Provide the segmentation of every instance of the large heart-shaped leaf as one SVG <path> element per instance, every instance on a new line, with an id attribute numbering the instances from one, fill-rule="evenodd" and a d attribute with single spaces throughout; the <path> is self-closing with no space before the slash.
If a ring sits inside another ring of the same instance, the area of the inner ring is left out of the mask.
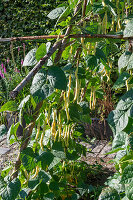
<path id="1" fill-rule="evenodd" d="M 126 127 L 124 130 L 124 133 L 125 131 L 128 135 L 129 134 L 133 132 L 133 118 L 129 117 L 127 126 Z"/>
<path id="2" fill-rule="evenodd" d="M 57 18 L 64 12 L 65 8 L 64 6 L 62 7 L 60 7 L 53 10 L 46 16 L 51 19 L 56 19 Z"/>
<path id="3" fill-rule="evenodd" d="M 129 21 L 126 26 L 124 32 L 124 37 L 133 37 L 133 19 Z"/>
<path id="4" fill-rule="evenodd" d="M 35 161 L 34 160 L 35 156 L 33 151 L 32 148 L 29 147 L 27 148 L 21 152 L 21 157 L 22 163 L 25 168 L 28 172 L 32 171 L 35 167 Z"/>
<path id="5" fill-rule="evenodd" d="M 3 190 L 1 194 L 2 200 L 15 200 L 19 193 L 21 186 L 20 180 L 17 178 L 15 179 L 9 183 L 5 189 Z"/>
<path id="6" fill-rule="evenodd" d="M 127 185 L 125 186 L 125 190 L 126 196 L 129 198 L 125 200 L 132 200 L 133 198 L 133 181 L 129 184 L 131 185 Z"/>
<path id="7" fill-rule="evenodd" d="M 48 168 L 48 170 L 50 170 L 59 163 L 61 162 L 61 159 L 58 157 L 54 157 L 53 161 L 51 163 Z"/>
<path id="8" fill-rule="evenodd" d="M 123 95 L 118 103 L 116 107 L 116 110 L 122 110 L 123 111 L 129 109 L 133 104 L 133 89 L 131 89 Z"/>
<path id="9" fill-rule="evenodd" d="M 132 182 L 133 184 L 133 164 L 129 164 L 131 165 L 127 165 L 124 170 L 122 175 L 121 182 L 125 184 L 130 184 Z"/>
<path id="10" fill-rule="evenodd" d="M 66 76 L 65 75 L 62 69 L 56 66 L 51 66 L 53 67 L 50 67 L 48 71 L 48 75 L 47 77 L 49 81 L 51 86 L 57 89 L 64 90 L 66 90 L 67 84 Z"/>
<path id="11" fill-rule="evenodd" d="M 82 113 L 80 113 L 82 110 L 82 108 L 80 107 L 81 106 L 75 103 L 70 103 L 69 106 L 69 113 L 70 117 L 72 120 L 77 122 L 80 121 L 80 114 Z"/>
<path id="12" fill-rule="evenodd" d="M 55 142 L 52 147 L 52 152 L 54 156 L 60 158 L 61 159 L 65 159 L 66 155 L 65 154 L 64 149 L 61 142 Z"/>
<path id="13" fill-rule="evenodd" d="M 132 53 L 128 62 L 127 66 L 127 70 L 133 69 L 133 53 Z"/>
<path id="14" fill-rule="evenodd" d="M 46 80 L 47 76 L 46 71 L 43 69 L 41 69 L 34 77 L 31 88 L 30 87 L 30 91 L 36 102 L 39 102 L 45 99 L 53 93 L 54 89 L 50 84 L 46 84 Z"/>
<path id="15" fill-rule="evenodd" d="M 101 60 L 107 61 L 106 55 L 104 53 L 102 49 L 98 48 L 96 48 L 96 51 L 95 56 L 99 59 L 103 59 Z"/>
<path id="16" fill-rule="evenodd" d="M 67 17 L 71 12 L 71 11 L 70 7 L 67 7 L 60 15 L 56 23 L 57 24 L 62 21 L 66 19 Z"/>
<path id="17" fill-rule="evenodd" d="M 4 189 L 6 186 L 6 184 L 3 177 L 1 175 L 0 178 L 0 195 L 1 193 Z"/>
<path id="18" fill-rule="evenodd" d="M 51 178 L 51 177 L 48 173 L 43 170 L 40 170 L 38 174 L 39 179 L 43 179 L 43 180 L 46 184 Z"/>
<path id="19" fill-rule="evenodd" d="M 120 132 L 127 126 L 128 122 L 128 117 L 133 116 L 133 105 L 131 108 L 126 111 L 124 110 L 125 111 L 121 110 L 115 110 L 110 113 L 108 117 L 108 122 L 110 125 L 114 134 L 116 134 L 116 132 Z"/>
<path id="20" fill-rule="evenodd" d="M 40 45 L 36 52 L 36 60 L 38 61 L 45 56 L 46 52 L 47 54 L 46 48 L 46 44 L 44 43 Z"/>
<path id="21" fill-rule="evenodd" d="M 98 200 L 120 200 L 120 197 L 118 193 L 115 189 L 111 188 L 107 187 L 109 188 L 105 188 L 100 195 Z"/>
<path id="22" fill-rule="evenodd" d="M 112 149 L 123 148 L 125 145 L 125 140 L 126 140 L 128 136 L 129 135 L 122 131 L 120 132 L 118 132 L 115 136 L 112 143 Z"/>
<path id="23" fill-rule="evenodd" d="M 23 66 L 33 66 L 37 63 L 36 56 L 35 58 L 36 50 L 38 49 L 35 48 L 31 50 L 28 52 L 28 53 L 25 57 L 23 64 Z"/>
<path id="24" fill-rule="evenodd" d="M 118 69 L 120 73 L 122 69 L 126 67 L 127 67 L 127 65 L 131 55 L 131 52 L 127 51 L 123 53 L 120 57 L 118 61 Z"/>
<path id="25" fill-rule="evenodd" d="M 52 162 L 54 158 L 54 155 L 50 152 L 43 152 L 36 158 L 38 163 L 38 161 L 41 161 L 42 168 L 45 169 L 45 167 L 49 166 Z"/>
<path id="26" fill-rule="evenodd" d="M 130 74 L 126 72 L 123 72 L 119 77 L 115 83 L 114 82 L 113 89 L 117 89 L 122 87 L 126 85 L 125 84 L 126 80 L 130 77 Z"/>
<path id="27" fill-rule="evenodd" d="M 34 189 L 35 190 L 39 184 L 40 184 L 39 179 L 33 179 L 28 181 L 28 186 L 30 189 Z"/>
<path id="28" fill-rule="evenodd" d="M 129 117 L 133 117 L 133 89 L 131 89 L 123 95 L 117 105 L 115 110 L 110 113 L 108 117 L 108 122 L 110 125 L 114 133 L 115 134 L 122 131 L 127 127 L 128 123 Z"/>
<path id="29" fill-rule="evenodd" d="M 96 56 L 92 55 L 88 55 L 86 58 L 86 63 L 88 68 L 89 66 L 89 69 L 93 70 L 97 65 L 97 60 Z"/>

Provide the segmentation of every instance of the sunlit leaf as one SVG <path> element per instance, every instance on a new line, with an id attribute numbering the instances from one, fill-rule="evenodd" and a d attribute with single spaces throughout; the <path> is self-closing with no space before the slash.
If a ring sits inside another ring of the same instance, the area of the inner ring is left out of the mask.
<path id="1" fill-rule="evenodd" d="M 126 72 L 124 72 L 121 74 L 120 75 L 116 82 L 114 83 L 113 88 L 113 89 L 117 89 L 122 87 L 125 86 L 126 82 L 126 81 L 130 76 L 130 74 Z"/>
<path id="2" fill-rule="evenodd" d="M 117 200 L 115 199 L 120 200 L 120 197 L 118 193 L 115 189 L 111 188 L 107 187 L 109 188 L 105 188 L 100 195 L 98 199 L 99 200 Z"/>
<path id="3" fill-rule="evenodd" d="M 127 64 L 127 70 L 133 69 L 133 53 L 132 53 L 129 60 Z"/>
<path id="4" fill-rule="evenodd" d="M 17 103 L 14 101 L 9 101 L 3 105 L 0 110 L 0 112 L 7 111 L 16 111 L 17 109 Z"/>
<path id="5" fill-rule="evenodd" d="M 40 45 L 36 52 L 36 56 L 35 54 L 36 58 L 37 62 L 38 61 L 45 56 L 47 51 L 46 50 L 46 44 L 44 43 Z"/>
<path id="6" fill-rule="evenodd" d="M 123 53 L 120 57 L 118 61 L 118 66 L 119 74 L 123 68 L 127 67 L 127 65 L 131 55 L 131 52 L 127 51 Z"/>
<path id="7" fill-rule="evenodd" d="M 131 19 L 127 24 L 124 31 L 124 37 L 133 37 L 133 19 Z"/>
<path id="8" fill-rule="evenodd" d="M 33 66 L 38 63 L 37 62 L 37 61 L 35 56 L 36 52 L 37 49 L 35 48 L 31 50 L 30 50 L 26 56 L 25 57 L 23 64 L 23 66 Z"/>
<path id="9" fill-rule="evenodd" d="M 56 19 L 57 18 L 64 12 L 65 8 L 64 6 L 62 7 L 60 7 L 53 10 L 46 16 L 51 19 Z"/>
<path id="10" fill-rule="evenodd" d="M 20 180 L 17 178 L 12 181 L 10 182 L 9 183 L 5 189 L 3 190 L 1 194 L 2 200 L 15 200 L 19 193 L 21 186 Z"/>
<path id="11" fill-rule="evenodd" d="M 34 98 L 35 102 L 39 102 L 45 99 L 52 94 L 54 89 L 50 84 L 46 84 L 46 80 L 47 76 L 46 71 L 43 69 L 42 69 L 34 76 L 30 90 L 31 93 Z"/>

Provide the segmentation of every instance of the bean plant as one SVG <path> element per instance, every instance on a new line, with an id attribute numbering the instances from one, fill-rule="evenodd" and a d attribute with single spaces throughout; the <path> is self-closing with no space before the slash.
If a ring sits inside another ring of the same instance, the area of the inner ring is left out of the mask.
<path id="1" fill-rule="evenodd" d="M 48 14 L 48 18 L 57 20 L 52 34 L 58 35 L 57 40 L 50 40 L 42 44 L 36 49 L 31 49 L 24 59 L 23 67 L 28 66 L 34 67 L 31 73 L 35 74 L 32 80 L 28 95 L 18 104 L 16 100 L 10 100 L 1 107 L 0 112 L 18 112 L 19 120 L 15 123 L 13 123 L 8 131 L 4 124 L 0 126 L 0 138 L 7 133 L 7 139 L 10 144 L 17 142 L 20 148 L 20 152 L 15 163 L 2 170 L 0 178 L 0 199 L 5 200 L 25 199 L 30 200 L 34 199 L 39 200 L 49 200 L 53 199 L 62 200 L 90 199 L 109 200 L 116 199 L 133 200 L 133 137 L 132 133 L 133 125 L 133 100 L 132 77 L 133 56 L 132 49 L 133 26 L 132 13 L 133 9 L 132 4 L 128 1 L 100 0 L 96 1 L 76 0 L 72 1 L 68 0 L 67 6 L 61 6 L 53 10 Z M 114 162 L 117 171 L 114 176 L 109 178 L 101 193 L 101 188 L 97 189 L 91 182 L 90 176 L 98 174 L 99 166 L 93 165 L 88 165 L 80 159 L 82 156 L 86 156 L 87 148 L 79 142 L 79 139 L 86 141 L 84 134 L 84 124 L 87 123 L 91 124 L 91 113 L 97 109 L 97 103 L 99 99 L 103 102 L 108 98 L 104 88 L 111 88 L 111 102 L 112 104 L 114 94 L 118 102 L 114 110 L 109 113 L 108 120 L 114 135 L 111 153 L 117 152 Z M 22 136 L 18 138 L 17 131 L 20 124 L 23 129 Z M 59 35 L 66 35 L 62 40 Z M 122 95 L 118 100 L 117 94 Z M 25 125 L 23 126 L 22 120 L 25 120 Z M 73 34 L 75 38 L 69 37 Z M 84 36 L 89 34 L 89 37 Z M 36 73 L 33 72 L 36 68 Z M 28 77 L 25 81 L 27 83 Z"/>

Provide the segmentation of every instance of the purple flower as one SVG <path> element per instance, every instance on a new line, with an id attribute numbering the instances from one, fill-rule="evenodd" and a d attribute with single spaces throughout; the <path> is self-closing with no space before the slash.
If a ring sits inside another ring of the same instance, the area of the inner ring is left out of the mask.
<path id="1" fill-rule="evenodd" d="M 18 53 L 20 51 L 20 47 L 18 47 Z"/>
<path id="2" fill-rule="evenodd" d="M 23 48 L 25 51 L 25 43 L 23 43 Z"/>
<path id="3" fill-rule="evenodd" d="M 6 73 L 6 69 L 4 65 L 4 73 Z"/>
<path id="4" fill-rule="evenodd" d="M 21 60 L 21 65 L 23 65 L 23 61 L 24 62 L 22 58 Z"/>
<path id="5" fill-rule="evenodd" d="M 0 75 L 3 79 L 4 77 L 4 75 L 1 71 L 0 69 Z"/>
<path id="6" fill-rule="evenodd" d="M 4 67 L 4 64 L 2 62 L 1 66 L 3 70 Z"/>

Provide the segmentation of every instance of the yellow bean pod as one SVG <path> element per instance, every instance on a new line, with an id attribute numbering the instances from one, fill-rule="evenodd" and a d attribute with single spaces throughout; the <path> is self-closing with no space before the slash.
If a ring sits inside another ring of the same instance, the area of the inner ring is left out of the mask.
<path id="1" fill-rule="evenodd" d="M 40 121 L 39 119 L 37 126 L 37 132 L 35 140 L 36 139 L 37 140 L 39 136 L 40 130 Z"/>
<path id="2" fill-rule="evenodd" d="M 80 101 L 84 100 L 83 99 L 84 93 L 84 88 L 81 88 Z"/>
<path id="3" fill-rule="evenodd" d="M 54 109 L 53 114 L 53 120 L 51 129 L 52 137 L 54 138 L 56 134 L 56 109 Z"/>
<path id="4" fill-rule="evenodd" d="M 90 4 L 93 5 L 93 0 L 90 0 Z"/>
<path id="5" fill-rule="evenodd" d="M 78 79 L 78 83 L 77 96 L 77 103 L 79 103 L 80 92 L 81 86 L 81 78 L 80 81 Z"/>
<path id="6" fill-rule="evenodd" d="M 81 38 L 81 43 L 83 48 L 87 51 L 88 51 L 88 50 L 84 42 L 84 38 Z"/>
<path id="7" fill-rule="evenodd" d="M 105 8 L 106 5 L 104 1 L 105 0 L 102 0 L 102 4 Z"/>
<path id="8" fill-rule="evenodd" d="M 39 166 L 36 166 L 36 170 L 34 175 L 31 177 L 32 179 L 36 178 L 39 172 Z"/>
<path id="9" fill-rule="evenodd" d="M 40 140 L 40 146 L 42 151 L 44 151 L 43 144 L 44 132 L 42 132 Z"/>
<path id="10" fill-rule="evenodd" d="M 93 89 L 93 100 L 92 105 L 92 109 L 95 109 L 96 101 L 95 89 L 94 91 Z"/>
<path id="11" fill-rule="evenodd" d="M 127 91 L 129 90 L 128 80 L 125 81 L 126 85 Z"/>
<path id="12" fill-rule="evenodd" d="M 68 90 L 67 94 L 68 100 L 70 96 L 71 84 L 71 75 L 70 73 L 69 78 Z"/>
<path id="13" fill-rule="evenodd" d="M 24 172 L 26 179 L 23 183 L 24 184 L 25 184 L 29 181 L 30 177 L 30 173 L 28 174 L 26 169 L 25 168 Z"/>
<path id="14" fill-rule="evenodd" d="M 77 99 L 78 91 L 78 84 L 79 82 L 77 76 L 76 78 L 76 83 L 75 92 L 74 101 L 78 100 Z"/>
<path id="15" fill-rule="evenodd" d="M 67 142 L 66 143 L 68 148 L 69 143 L 70 133 L 70 124 L 68 125 L 67 134 Z"/>
<path id="16" fill-rule="evenodd" d="M 27 180 L 29 177 L 28 173 L 26 169 L 24 169 L 24 173 Z"/>
<path id="17" fill-rule="evenodd" d="M 58 140 L 60 141 L 61 137 L 62 126 L 61 119 L 61 114 L 59 112 L 58 124 L 58 128 L 59 136 Z"/>
<path id="18" fill-rule="evenodd" d="M 47 123 L 50 127 L 50 116 L 51 112 L 50 114 L 51 106 L 52 105 L 49 105 L 48 111 L 47 122 Z"/>
<path id="19" fill-rule="evenodd" d="M 92 108 L 92 99 L 93 93 L 91 88 L 90 100 L 90 111 Z"/>
<path id="20" fill-rule="evenodd" d="M 111 30 L 112 31 L 114 31 L 114 23 L 115 25 L 114 14 L 112 17 Z"/>
<path id="21" fill-rule="evenodd" d="M 120 17 L 119 15 L 117 25 L 118 26 L 118 30 L 121 30 L 121 26 Z"/>
<path id="22" fill-rule="evenodd" d="M 41 135 L 40 142 L 40 146 L 43 152 L 44 149 L 43 146 L 43 140 L 45 132 L 46 124 L 44 120 L 43 131 Z"/>

